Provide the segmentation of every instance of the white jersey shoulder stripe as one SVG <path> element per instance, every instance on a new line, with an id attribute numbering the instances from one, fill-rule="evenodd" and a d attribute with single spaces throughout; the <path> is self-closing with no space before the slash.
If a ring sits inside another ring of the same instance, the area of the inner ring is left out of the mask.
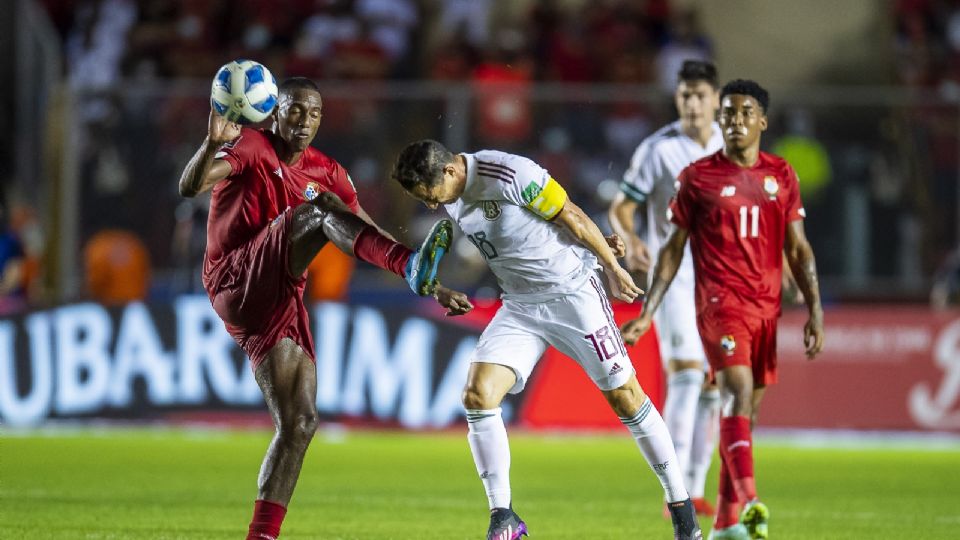
<path id="1" fill-rule="evenodd" d="M 496 179 L 508 183 L 513 183 L 516 173 L 514 169 L 505 165 L 477 159 L 477 171 L 478 175 Z"/>

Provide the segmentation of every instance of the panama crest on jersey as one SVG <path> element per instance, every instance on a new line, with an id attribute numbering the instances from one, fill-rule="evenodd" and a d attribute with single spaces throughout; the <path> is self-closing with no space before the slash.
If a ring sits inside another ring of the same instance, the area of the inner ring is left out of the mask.
<path id="1" fill-rule="evenodd" d="M 779 185 L 775 177 L 771 176 L 766 176 L 764 179 L 764 190 L 769 196 L 771 200 L 775 199 L 779 189 Z"/>
<path id="2" fill-rule="evenodd" d="M 736 342 L 734 336 L 730 335 L 723 335 L 720 340 L 720 346 L 728 356 L 731 356 L 734 352 L 736 348 Z"/>
<path id="3" fill-rule="evenodd" d="M 310 201 L 314 199 L 318 196 L 320 192 L 318 183 L 310 181 L 307 185 L 303 193 L 305 200 Z"/>
<path id="4" fill-rule="evenodd" d="M 482 204 L 483 214 L 484 218 L 489 221 L 493 221 L 497 219 L 501 216 L 502 211 L 500 205 L 495 201 L 483 201 Z"/>

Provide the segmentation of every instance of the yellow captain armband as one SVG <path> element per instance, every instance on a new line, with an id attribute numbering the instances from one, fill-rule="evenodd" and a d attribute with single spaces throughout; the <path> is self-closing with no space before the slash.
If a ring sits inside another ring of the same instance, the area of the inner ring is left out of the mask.
<path id="1" fill-rule="evenodd" d="M 542 188 L 536 181 L 531 182 L 522 192 L 523 201 L 525 202 L 525 207 L 546 220 L 552 220 L 561 211 L 567 200 L 567 194 L 560 184 L 550 177 Z"/>

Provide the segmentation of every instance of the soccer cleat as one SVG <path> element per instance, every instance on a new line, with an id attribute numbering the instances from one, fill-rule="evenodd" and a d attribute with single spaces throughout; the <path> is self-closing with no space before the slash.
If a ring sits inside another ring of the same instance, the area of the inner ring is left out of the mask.
<path id="1" fill-rule="evenodd" d="M 746 504 L 740 515 L 739 521 L 746 529 L 751 539 L 768 539 L 768 522 L 770 514 L 767 506 L 758 500 L 754 500 Z"/>
<path id="2" fill-rule="evenodd" d="M 417 295 L 428 296 L 433 293 L 437 282 L 437 274 L 439 263 L 442 258 L 449 249 L 452 239 L 452 222 L 447 219 L 441 219 L 435 223 L 421 245 L 420 249 L 413 253 L 408 260 L 405 270 L 406 280 L 408 284 Z"/>
<path id="3" fill-rule="evenodd" d="M 691 498 L 697 515 L 708 517 L 711 517 L 715 515 L 716 511 L 715 507 L 707 499 L 700 497 L 696 498 Z"/>
<path id="4" fill-rule="evenodd" d="M 751 538 L 747 528 L 741 524 L 737 524 L 723 529 L 713 529 L 709 535 L 707 540 L 750 540 Z"/>
<path id="5" fill-rule="evenodd" d="M 709 517 L 713 517 L 717 511 L 709 500 L 702 498 L 693 498 L 691 499 L 694 505 L 695 511 L 698 516 Z M 670 514 L 669 507 L 665 504 L 663 508 L 663 519 L 670 519 Z"/>
<path id="6" fill-rule="evenodd" d="M 487 540 L 518 540 L 523 536 L 528 536 L 528 531 L 526 525 L 514 511 L 510 508 L 496 508 L 491 511 L 490 524 L 487 535 Z"/>
<path id="7" fill-rule="evenodd" d="M 693 502 L 688 497 L 688 499 L 667 504 L 674 530 L 674 540 L 702 540 L 702 533 L 697 521 Z"/>

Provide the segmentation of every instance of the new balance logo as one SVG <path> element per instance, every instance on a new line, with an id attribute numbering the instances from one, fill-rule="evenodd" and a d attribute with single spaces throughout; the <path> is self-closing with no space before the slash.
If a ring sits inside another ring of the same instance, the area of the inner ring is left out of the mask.
<path id="1" fill-rule="evenodd" d="M 622 368 L 616 361 L 609 372 L 610 376 L 614 375 L 622 371 Z"/>
<path id="2" fill-rule="evenodd" d="M 736 186 L 730 185 L 724 187 L 721 191 L 720 196 L 723 197 L 731 197 L 735 195 L 736 191 Z"/>
<path id="3" fill-rule="evenodd" d="M 743 446 L 749 447 L 750 445 L 750 441 L 746 440 L 739 440 L 741 441 L 737 441 L 727 447 L 728 452 L 733 450 L 738 447 Z"/>

